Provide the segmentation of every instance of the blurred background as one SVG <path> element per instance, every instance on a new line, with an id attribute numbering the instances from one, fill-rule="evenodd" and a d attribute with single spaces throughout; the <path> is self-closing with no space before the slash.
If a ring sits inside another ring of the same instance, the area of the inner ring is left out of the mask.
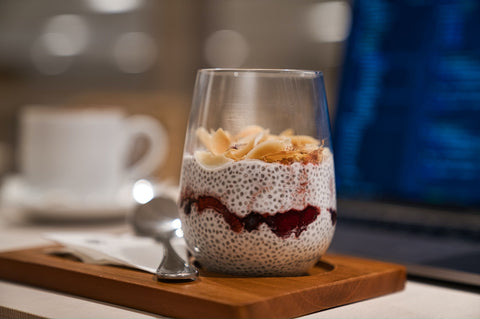
<path id="1" fill-rule="evenodd" d="M 9 176 L 17 174 L 17 182 L 22 182 L 18 158 L 21 109 L 30 104 L 53 105 L 65 109 L 89 105 L 104 107 L 118 106 L 133 114 L 151 115 L 162 123 L 168 133 L 167 159 L 147 179 L 178 184 L 185 132 L 196 74 L 199 68 L 224 67 L 302 69 L 319 70 L 324 73 L 333 132 L 339 224 L 332 248 L 345 252 L 411 264 L 421 263 L 433 265 L 461 252 L 465 255 L 451 259 L 456 266 L 459 259 L 478 270 L 478 243 L 480 231 L 480 165 L 480 43 L 478 39 L 480 28 L 480 2 L 476 0 L 294 0 L 21 0 L 0 0 L 0 182 L 4 188 L 0 193 L 14 208 L 25 207 L 40 216 L 57 218 L 65 211 L 76 217 L 109 216 L 129 209 L 134 203 L 120 189 L 116 199 L 93 201 L 88 194 L 80 198 L 80 205 L 62 192 L 29 192 L 28 184 L 15 184 Z M 152 185 L 134 183 L 133 196 L 138 203 L 146 202 L 153 196 Z M 148 144 L 139 142 L 130 157 L 133 164 L 147 152 Z M 440 236 L 452 237 L 455 243 L 444 241 L 439 241 Z M 393 247 L 405 247 L 403 257 Z M 420 239 L 421 246 L 411 239 L 412 234 Z M 99 183 L 93 178 L 87 190 Z M 393 234 L 392 242 L 387 240 L 385 234 Z M 465 257 L 476 257 L 476 265 Z M 36 163 L 39 156 L 27 156 Z M 52 172 L 59 172 L 58 166 L 53 165 Z M 386 252 L 396 256 L 382 256 Z"/>
<path id="2" fill-rule="evenodd" d="M 89 105 L 100 107 L 120 106 L 130 114 L 143 114 L 152 116 L 162 123 L 169 135 L 167 160 L 149 178 L 178 184 L 184 139 L 196 73 L 199 68 L 224 67 L 302 69 L 319 70 L 324 73 L 333 132 L 339 221 L 333 248 L 339 251 L 384 259 L 384 251 L 396 255 L 385 259 L 411 264 L 422 262 L 430 266 L 451 254 L 466 253 L 452 262 L 465 261 L 478 272 L 480 218 L 480 93 L 480 1 L 475 0 L 182 0 L 0 0 L 0 182 L 8 185 L 0 195 L 16 194 L 12 207 L 20 207 L 33 196 L 14 184 L 6 182 L 10 174 L 18 174 L 19 120 L 22 108 L 30 104 L 53 105 L 65 109 Z M 129 208 L 118 201 L 108 200 L 106 204 L 120 204 L 86 209 L 84 204 L 68 206 L 72 215 L 93 216 L 99 211 Z M 65 195 L 55 193 L 31 202 L 29 208 L 50 212 Z M 139 142 L 129 160 L 133 163 L 145 153 L 146 145 Z M 135 183 L 133 194 L 136 201 L 135 190 L 142 194 L 152 190 L 151 185 Z M 455 243 L 437 240 L 443 235 L 455 237 Z M 389 242 L 386 235 L 391 233 L 400 241 Z M 412 234 L 421 239 L 420 245 L 410 239 Z M 468 254 L 478 262 L 472 263 L 464 257 Z M 434 237 L 432 246 L 424 238 Z"/>
<path id="3" fill-rule="evenodd" d="M 180 162 L 187 119 L 197 69 L 206 67 L 293 68 L 320 70 L 324 72 L 331 117 L 335 114 L 336 96 L 345 40 L 349 32 L 351 12 L 350 2 L 340 0 L 265 0 L 261 1 L 245 0 L 47 0 L 0 0 L 0 175 L 17 170 L 15 156 L 17 144 L 18 120 L 20 107 L 30 104 L 58 105 L 65 108 L 77 105 L 115 105 L 123 107 L 131 114 L 149 114 L 159 119 L 168 131 L 170 140 L 170 156 L 156 174 L 158 178 L 177 180 L 180 172 Z"/>

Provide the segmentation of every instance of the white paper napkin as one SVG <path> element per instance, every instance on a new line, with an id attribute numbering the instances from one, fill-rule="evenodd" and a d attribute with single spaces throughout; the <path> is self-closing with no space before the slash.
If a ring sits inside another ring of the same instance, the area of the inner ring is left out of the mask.
<path id="1" fill-rule="evenodd" d="M 117 235 L 101 233 L 69 233 L 48 233 L 43 235 L 48 239 L 60 244 L 65 248 L 61 251 L 71 253 L 85 263 L 119 265 L 135 268 L 154 274 L 163 257 L 163 246 L 151 238 L 139 237 L 128 234 Z M 173 243 L 175 247 L 182 244 L 177 242 L 177 244 Z"/>

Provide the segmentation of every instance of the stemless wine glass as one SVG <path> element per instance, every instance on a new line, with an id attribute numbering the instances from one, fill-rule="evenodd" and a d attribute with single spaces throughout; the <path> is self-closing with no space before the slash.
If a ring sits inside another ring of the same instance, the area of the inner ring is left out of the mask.
<path id="1" fill-rule="evenodd" d="M 188 249 L 201 266 L 209 271 L 248 276 L 294 276 L 307 274 L 327 249 L 333 236 L 336 220 L 336 201 L 334 168 L 327 103 L 322 73 L 316 71 L 253 69 L 201 69 L 197 75 L 191 113 L 187 130 L 181 176 L 179 206 L 184 234 Z"/>

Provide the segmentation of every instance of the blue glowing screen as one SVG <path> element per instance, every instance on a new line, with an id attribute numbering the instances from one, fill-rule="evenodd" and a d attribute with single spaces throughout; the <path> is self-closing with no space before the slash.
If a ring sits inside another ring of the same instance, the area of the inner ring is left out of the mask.
<path id="1" fill-rule="evenodd" d="M 346 50 L 335 118 L 333 135 L 338 193 L 340 198 L 364 198 L 465 207 L 480 207 L 480 0 L 407 0 L 397 1 L 375 0 L 354 0 L 353 4 L 352 27 Z"/>

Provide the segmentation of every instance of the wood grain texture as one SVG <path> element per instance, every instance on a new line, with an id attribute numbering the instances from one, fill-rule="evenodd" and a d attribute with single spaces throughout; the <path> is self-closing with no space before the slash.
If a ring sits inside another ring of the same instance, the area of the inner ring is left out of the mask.
<path id="1" fill-rule="evenodd" d="M 226 276 L 218 274 L 203 272 L 197 281 L 184 283 L 170 283 L 158 282 L 152 274 L 122 267 L 86 264 L 72 259 L 48 253 L 54 247 L 40 247 L 0 253 L 0 279 L 27 284 L 119 305 L 172 317 L 187 318 L 290 318 L 398 291 L 404 288 L 406 277 L 405 268 L 400 265 L 339 255 L 327 255 L 308 275 L 296 277 L 263 277 L 259 278 Z"/>

